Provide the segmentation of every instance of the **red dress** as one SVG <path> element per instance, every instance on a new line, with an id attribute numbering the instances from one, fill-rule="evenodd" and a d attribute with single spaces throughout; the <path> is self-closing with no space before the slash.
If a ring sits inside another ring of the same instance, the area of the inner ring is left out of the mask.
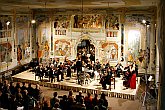
<path id="1" fill-rule="evenodd" d="M 132 89 L 136 89 L 136 73 L 134 71 L 130 80 L 130 88 Z"/>

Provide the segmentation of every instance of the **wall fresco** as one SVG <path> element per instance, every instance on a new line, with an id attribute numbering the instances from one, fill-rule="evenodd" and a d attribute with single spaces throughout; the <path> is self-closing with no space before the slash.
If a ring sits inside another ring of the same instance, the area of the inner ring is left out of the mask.
<path id="1" fill-rule="evenodd" d="M 11 56 L 12 52 L 12 46 L 10 42 L 6 42 L 4 43 L 0 43 L 0 62 L 11 62 L 12 60 Z"/>
<path id="2" fill-rule="evenodd" d="M 101 44 L 102 50 L 101 55 L 103 60 L 107 61 L 108 60 L 114 61 L 118 60 L 118 45 L 115 43 L 107 42 L 109 43 L 103 43 Z"/>
<path id="3" fill-rule="evenodd" d="M 71 51 L 70 42 L 69 42 L 65 40 L 57 40 L 56 42 L 55 40 L 54 48 L 54 52 L 55 56 L 64 56 L 69 57 L 71 55 Z"/>

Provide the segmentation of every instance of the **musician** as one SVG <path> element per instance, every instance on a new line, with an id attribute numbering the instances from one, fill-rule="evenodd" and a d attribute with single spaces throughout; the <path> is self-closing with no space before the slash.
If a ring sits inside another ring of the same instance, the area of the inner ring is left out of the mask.
<path id="1" fill-rule="evenodd" d="M 120 73 L 122 73 L 122 69 L 123 67 L 121 63 L 120 62 L 116 64 L 118 65 L 114 66 L 117 68 L 116 71 L 117 77 L 120 77 Z"/>
<path id="2" fill-rule="evenodd" d="M 78 58 L 77 63 L 76 61 L 77 74 L 78 84 L 80 84 L 79 75 L 79 73 L 82 73 L 82 63 L 81 58 Z"/>
<path id="3" fill-rule="evenodd" d="M 49 68 L 49 80 L 52 84 L 54 77 L 54 73 L 53 68 Z"/>
<path id="4" fill-rule="evenodd" d="M 61 81 L 63 81 L 64 77 L 63 69 L 63 65 L 61 61 L 59 67 L 58 65 L 58 70 L 57 79 L 59 82 L 59 75 L 61 75 Z"/>
<path id="5" fill-rule="evenodd" d="M 41 74 L 40 67 L 41 66 L 36 66 L 35 73 L 35 79 L 36 81 L 36 76 L 39 76 L 40 78 L 40 72 Z M 40 79 L 41 81 L 41 78 Z"/>
<path id="6" fill-rule="evenodd" d="M 105 89 L 106 89 L 106 82 L 107 84 L 106 74 L 103 74 L 101 78 L 100 83 L 102 84 L 102 88 Z"/>
<path id="7" fill-rule="evenodd" d="M 108 68 L 110 68 L 110 62 L 108 60 L 105 66 L 106 70 Z"/>
<path id="8" fill-rule="evenodd" d="M 42 65 L 41 64 L 40 71 L 40 76 L 39 74 L 40 78 L 40 81 L 44 80 L 43 79 L 43 77 L 46 71 L 45 70 L 44 66 Z"/>
<path id="9" fill-rule="evenodd" d="M 130 79 L 130 88 L 132 89 L 136 89 L 136 74 L 135 67 L 136 69 L 135 65 L 136 66 L 134 62 L 130 67 L 131 76 Z"/>
<path id="10" fill-rule="evenodd" d="M 71 69 L 69 65 L 67 67 L 67 77 L 71 77 Z"/>
<path id="11" fill-rule="evenodd" d="M 106 71 L 107 72 L 103 74 L 101 78 L 100 82 L 102 85 L 103 89 L 106 89 L 106 85 L 111 85 L 111 82 L 112 72 L 110 68 L 107 68 Z"/>
<path id="12" fill-rule="evenodd" d="M 95 68 L 97 70 L 99 70 L 101 67 L 101 65 L 98 59 L 96 59 Z"/>
<path id="13" fill-rule="evenodd" d="M 86 66 L 86 67 L 88 70 L 88 72 L 87 72 L 90 76 L 91 77 L 95 76 L 93 74 L 93 69 L 91 63 L 91 61 L 89 60 Z"/>

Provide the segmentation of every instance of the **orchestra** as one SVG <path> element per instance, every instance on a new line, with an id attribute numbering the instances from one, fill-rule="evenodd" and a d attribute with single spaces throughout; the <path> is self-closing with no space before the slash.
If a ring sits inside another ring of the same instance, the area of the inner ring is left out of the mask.
<path id="1" fill-rule="evenodd" d="M 40 64 L 36 65 L 37 64 L 31 63 L 31 64 L 33 71 L 34 72 L 36 77 L 35 76 L 35 80 L 37 76 L 40 81 L 43 81 L 43 78 L 48 78 L 51 83 L 57 81 L 55 80 L 56 78 L 58 82 L 63 81 L 65 77 L 71 78 L 73 73 L 76 73 L 77 79 L 77 83 L 81 85 L 82 85 L 89 82 L 99 80 L 99 82 L 102 86 L 103 89 L 106 89 L 106 85 L 112 85 L 111 84 L 112 78 L 123 76 L 122 81 L 123 79 L 123 86 L 127 87 L 126 88 L 130 87 L 131 89 L 135 89 L 136 87 L 136 81 L 135 83 L 137 72 L 138 74 L 138 68 L 136 64 L 136 62 L 134 62 L 129 65 L 125 67 L 122 66 L 121 63 L 117 63 L 117 65 L 115 66 L 111 66 L 108 60 L 107 63 L 103 64 L 100 63 L 98 59 L 96 59 L 96 62 L 92 61 L 89 58 L 86 62 L 81 60 L 81 58 L 76 58 L 78 59 L 72 60 L 65 59 L 63 63 L 59 61 L 59 59 L 52 59 L 47 63 Z M 111 86 L 109 86 L 108 90 L 109 88 L 110 90 Z"/>

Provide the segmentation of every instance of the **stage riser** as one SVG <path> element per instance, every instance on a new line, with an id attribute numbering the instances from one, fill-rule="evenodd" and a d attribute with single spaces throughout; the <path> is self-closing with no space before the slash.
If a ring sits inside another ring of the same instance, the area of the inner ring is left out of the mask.
<path id="1" fill-rule="evenodd" d="M 73 90 L 75 92 L 79 92 L 80 90 L 84 93 L 90 92 L 92 94 L 96 94 L 94 93 L 101 94 L 103 92 L 109 97 L 121 98 L 124 99 L 135 100 L 135 95 L 126 94 L 113 92 L 109 91 L 105 90 L 107 91 L 94 89 L 89 89 L 79 86 L 81 87 L 75 87 L 67 85 L 55 84 L 48 82 L 43 82 L 31 80 L 16 78 L 14 76 L 13 80 L 16 82 L 22 82 L 34 84 L 39 84 L 41 86 L 55 88 L 62 90 L 67 90 L 65 91 Z"/>

